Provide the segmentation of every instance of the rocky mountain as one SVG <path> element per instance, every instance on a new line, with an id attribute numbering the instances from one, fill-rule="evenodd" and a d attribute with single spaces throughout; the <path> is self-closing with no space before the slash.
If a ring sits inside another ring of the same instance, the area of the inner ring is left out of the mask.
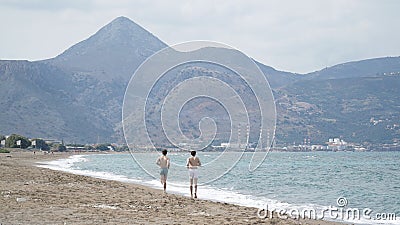
<path id="1" fill-rule="evenodd" d="M 33 137 L 63 139 L 70 142 L 89 143 L 122 141 L 121 126 L 121 107 L 126 86 L 135 69 L 150 55 L 166 46 L 162 41 L 130 20 L 124 17 L 118 17 L 89 38 L 73 46 L 55 58 L 36 62 L 20 61 L 0 61 L 0 93 L 2 97 L 0 101 L 3 111 L 0 115 L 0 132 L 5 134 L 16 133 Z"/>
<path id="2" fill-rule="evenodd" d="M 102 28 L 92 36 L 85 40 L 78 43 L 71 47 L 61 54 L 53 59 L 45 60 L 45 62 L 56 66 L 80 76 L 90 76 L 102 81 L 115 81 L 124 83 L 128 81 L 135 70 L 143 61 L 155 52 L 168 46 L 152 34 L 141 27 L 132 21 L 125 17 L 119 17 L 114 20 Z"/>
<path id="3" fill-rule="evenodd" d="M 311 139 L 311 143 L 323 143 L 333 137 L 341 137 L 349 141 L 360 143 L 392 143 L 400 140 L 400 57 L 386 57 L 346 63 L 341 64 L 305 75 L 300 79 L 284 87 L 275 89 L 275 95 L 278 111 L 277 138 L 278 142 L 287 144 L 295 142 L 300 143 L 305 139 Z"/>
<path id="4" fill-rule="evenodd" d="M 121 127 L 121 110 L 125 89 L 134 71 L 146 58 L 167 45 L 152 34 L 125 17 L 119 17 L 102 28 L 95 34 L 70 48 L 55 58 L 36 62 L 0 60 L 0 134 L 16 133 L 31 137 L 62 139 L 70 143 L 123 142 Z M 315 142 L 323 142 L 327 137 L 340 136 L 350 140 L 378 142 L 390 142 L 399 137 L 399 101 L 399 85 L 400 57 L 392 57 L 366 60 L 342 64 L 304 75 L 290 73 L 276 70 L 259 62 L 256 62 L 267 78 L 274 91 L 278 112 L 277 143 L 301 142 L 305 137 L 310 137 Z M 190 76 L 187 69 L 184 76 Z"/>
<path id="5" fill-rule="evenodd" d="M 399 99 L 400 93 L 400 76 L 383 76 L 379 77 L 369 77 L 300 81 L 274 92 L 277 104 L 278 115 L 277 134 L 277 141 L 281 144 L 300 143 L 305 139 L 310 139 L 312 143 L 325 143 L 329 138 L 336 137 L 340 137 L 350 142 L 361 143 L 392 143 L 400 138 L 400 103 Z"/>

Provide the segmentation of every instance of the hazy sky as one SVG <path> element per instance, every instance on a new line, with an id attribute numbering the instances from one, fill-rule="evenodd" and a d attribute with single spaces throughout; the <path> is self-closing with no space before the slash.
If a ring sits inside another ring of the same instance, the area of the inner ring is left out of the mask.
<path id="1" fill-rule="evenodd" d="M 118 16 L 126 16 L 140 25 L 169 45 L 192 40 L 209 40 L 221 42 L 235 47 L 256 60 L 280 70 L 301 73 L 309 72 L 344 62 L 377 57 L 400 55 L 400 0 L 300 0 L 286 1 L 282 0 L 228 1 L 203 0 L 199 1 L 173 1 L 97 0 L 49 0 L 0 0 L 0 59 L 21 59 L 36 60 L 54 57 L 76 43 L 88 37 Z"/>

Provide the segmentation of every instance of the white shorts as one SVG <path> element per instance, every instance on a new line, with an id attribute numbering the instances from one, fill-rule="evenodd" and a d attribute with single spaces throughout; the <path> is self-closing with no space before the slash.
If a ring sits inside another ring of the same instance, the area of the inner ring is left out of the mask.
<path id="1" fill-rule="evenodd" d="M 198 169 L 189 169 L 189 178 L 192 179 L 197 179 L 198 177 Z"/>

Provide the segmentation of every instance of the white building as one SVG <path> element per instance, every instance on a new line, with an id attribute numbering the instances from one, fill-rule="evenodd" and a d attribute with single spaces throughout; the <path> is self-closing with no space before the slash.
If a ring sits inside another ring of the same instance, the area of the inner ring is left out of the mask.
<path id="1" fill-rule="evenodd" d="M 329 138 L 329 141 L 327 143 L 329 151 L 330 150 L 335 150 L 339 151 L 344 150 L 349 146 L 347 142 L 339 138 Z"/>

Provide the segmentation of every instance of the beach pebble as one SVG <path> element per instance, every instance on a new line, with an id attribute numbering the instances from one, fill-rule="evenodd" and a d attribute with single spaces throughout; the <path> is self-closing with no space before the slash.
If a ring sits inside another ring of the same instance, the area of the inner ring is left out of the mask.
<path id="1" fill-rule="evenodd" d="M 11 194 L 11 191 L 3 191 L 2 190 L 1 195 L 3 195 L 4 198 L 9 198 Z"/>
<path id="2" fill-rule="evenodd" d="M 27 199 L 22 197 L 20 198 L 16 198 L 16 201 L 19 202 L 23 202 L 27 201 Z"/>

